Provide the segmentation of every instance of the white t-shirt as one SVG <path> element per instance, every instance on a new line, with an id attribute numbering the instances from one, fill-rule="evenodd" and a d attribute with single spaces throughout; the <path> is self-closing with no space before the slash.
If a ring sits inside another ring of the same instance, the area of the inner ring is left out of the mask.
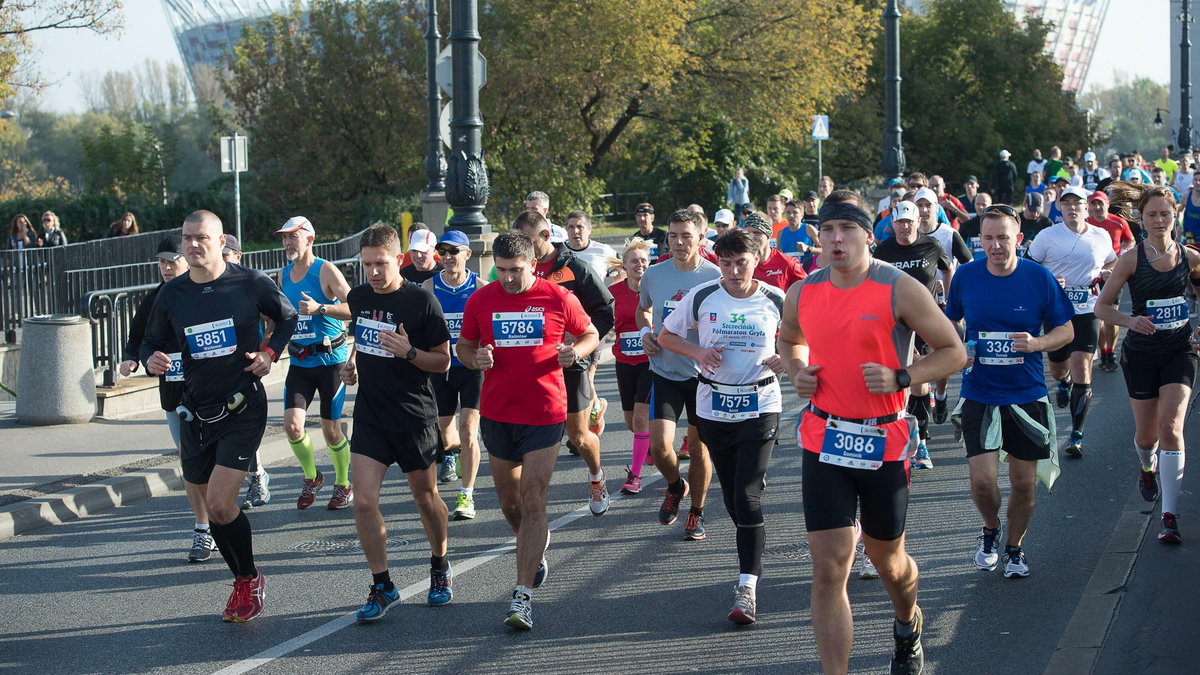
<path id="1" fill-rule="evenodd" d="M 1079 173 L 1082 179 L 1082 187 L 1090 191 L 1094 191 L 1100 181 L 1110 177 L 1108 170 L 1102 167 L 1098 167 L 1093 172 L 1085 168 Z"/>
<path id="2" fill-rule="evenodd" d="M 719 279 L 696 286 L 680 302 L 678 308 L 664 320 L 664 329 L 683 337 L 692 329 L 698 330 L 699 345 L 703 347 L 723 347 L 721 365 L 712 373 L 701 373 L 715 384 L 697 383 L 696 413 L 703 419 L 721 422 L 736 422 L 757 417 L 761 413 L 778 413 L 782 411 L 779 380 L 777 376 L 770 384 L 759 387 L 754 383 L 773 376 L 773 371 L 761 363 L 775 353 L 775 338 L 780 323 L 784 292 L 766 283 L 756 282 L 757 289 L 747 298 L 733 298 L 720 284 Z"/>
<path id="3" fill-rule="evenodd" d="M 1173 186 L 1181 195 L 1184 194 L 1193 187 L 1194 171 L 1186 172 L 1180 170 L 1176 172 L 1173 182 Z"/>
<path id="4" fill-rule="evenodd" d="M 1029 174 L 1033 173 L 1034 171 L 1043 172 L 1046 161 L 1044 158 L 1040 160 L 1034 159 L 1028 163 L 1026 173 Z"/>
<path id="5" fill-rule="evenodd" d="M 608 278 L 608 259 L 618 257 L 611 246 L 591 239 L 588 246 L 581 250 L 574 249 L 568 244 L 564 244 L 575 256 L 592 267 L 602 281 Z"/>
<path id="6" fill-rule="evenodd" d="M 1088 224 L 1084 233 L 1077 233 L 1062 222 L 1040 231 L 1029 246 L 1028 257 L 1041 264 L 1057 277 L 1063 278 L 1067 293 L 1078 314 L 1093 312 L 1096 298 L 1090 287 L 1105 265 L 1116 259 L 1110 235 L 1104 229 Z"/>

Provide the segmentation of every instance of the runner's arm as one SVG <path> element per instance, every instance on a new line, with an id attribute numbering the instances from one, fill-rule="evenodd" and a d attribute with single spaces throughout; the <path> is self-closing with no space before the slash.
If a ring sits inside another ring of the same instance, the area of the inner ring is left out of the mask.
<path id="1" fill-rule="evenodd" d="M 352 317 L 347 302 L 347 298 L 350 288 L 344 276 L 339 268 L 331 262 L 327 261 L 321 268 L 321 279 L 322 287 L 326 297 L 334 298 L 341 302 L 337 304 L 325 304 L 325 315 L 335 319 L 346 321 Z"/>
<path id="2" fill-rule="evenodd" d="M 1118 326 L 1128 326 L 1136 320 L 1131 315 L 1120 312 L 1118 306 L 1120 292 L 1131 277 L 1137 262 L 1136 258 L 1137 254 L 1133 253 L 1123 253 L 1117 260 L 1109 277 L 1099 295 L 1094 310 L 1096 317 L 1103 322 Z"/>
<path id="3" fill-rule="evenodd" d="M 907 369 L 913 384 L 935 381 L 961 369 L 966 361 L 965 349 L 952 323 L 938 307 L 924 286 L 911 277 L 903 276 L 898 279 L 894 291 L 896 295 L 894 304 L 897 309 L 897 319 L 916 333 L 932 348 L 931 353 L 914 363 Z M 893 370 L 891 381 L 895 390 Z"/>

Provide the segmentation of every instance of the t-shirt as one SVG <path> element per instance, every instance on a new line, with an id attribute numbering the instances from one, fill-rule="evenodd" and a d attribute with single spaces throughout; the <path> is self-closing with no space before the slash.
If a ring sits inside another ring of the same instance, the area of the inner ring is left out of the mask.
<path id="1" fill-rule="evenodd" d="M 1158 167 L 1163 169 L 1166 174 L 1167 181 L 1171 182 L 1179 168 L 1178 164 L 1175 160 L 1168 158 L 1165 159 L 1160 157 L 1153 162 Z"/>
<path id="2" fill-rule="evenodd" d="M 698 382 L 696 397 L 696 413 L 703 419 L 722 422 L 733 422 L 758 417 L 760 413 L 782 412 L 779 381 L 762 361 L 775 353 L 775 338 L 781 318 L 784 293 L 775 287 L 760 282 L 748 298 L 734 298 L 722 287 L 719 280 L 713 280 L 695 288 L 685 296 L 677 309 L 664 322 L 664 329 L 680 337 L 697 330 L 699 343 L 703 347 L 723 348 L 720 365 L 713 373 L 704 373 L 703 377 L 717 384 Z M 761 386 L 755 384 L 769 377 L 773 378 L 771 383 Z"/>
<path id="3" fill-rule="evenodd" d="M 1051 158 L 1046 161 L 1043 173 L 1043 180 L 1048 183 L 1052 177 L 1057 176 L 1064 166 L 1063 162 L 1060 160 Z"/>
<path id="4" fill-rule="evenodd" d="M 649 256 L 652 260 L 665 253 L 669 253 L 668 244 L 667 231 L 657 227 L 652 227 L 650 233 L 644 235 L 640 230 L 635 230 L 630 239 L 640 239 L 647 242 L 650 246 Z"/>
<path id="5" fill-rule="evenodd" d="M 813 254 L 801 253 L 796 244 L 803 243 L 810 246 L 814 244 L 809 234 L 807 225 L 801 221 L 800 226 L 794 230 L 785 227 L 778 235 L 778 251 L 784 254 L 801 260 L 801 262 L 806 264 L 811 258 Z"/>
<path id="6" fill-rule="evenodd" d="M 587 330 L 591 322 L 576 296 L 558 285 L 541 278 L 535 278 L 533 285 L 523 293 L 512 294 L 504 290 L 502 284 L 490 284 L 472 294 L 465 305 L 461 339 L 478 341 L 480 347 L 494 345 L 494 367 L 484 372 L 480 408 L 481 416 L 502 423 L 545 426 L 565 422 L 567 406 L 563 369 L 558 363 L 556 346 L 562 343 L 567 334 L 578 335 Z"/>
<path id="7" fill-rule="evenodd" d="M 873 254 L 876 259 L 889 263 L 915 279 L 928 289 L 930 293 L 934 293 L 939 270 L 944 271 L 951 270 L 951 262 L 939 243 L 923 233 L 919 233 L 915 241 L 909 245 L 901 245 L 895 237 L 888 239 L 877 246 Z"/>
<path id="8" fill-rule="evenodd" d="M 645 363 L 649 360 L 645 354 L 635 316 L 638 310 L 640 295 L 628 287 L 627 281 L 623 280 L 608 287 L 614 301 L 614 331 L 616 339 L 611 349 L 617 362 L 631 364 Z"/>
<path id="9" fill-rule="evenodd" d="M 768 257 L 756 266 L 753 276 L 755 280 L 762 281 L 784 290 L 790 288 L 791 284 L 797 281 L 802 280 L 807 276 L 799 260 L 793 257 L 782 254 L 779 250 L 771 249 Z"/>
<path id="10" fill-rule="evenodd" d="M 924 233 L 940 244 L 948 259 L 954 264 L 963 264 L 973 260 L 972 252 L 958 231 L 946 225 L 940 224 L 932 232 Z M 938 279 L 944 279 L 944 273 L 938 270 Z"/>
<path id="11" fill-rule="evenodd" d="M 716 265 L 701 258 L 695 270 L 681 271 L 672 259 L 647 268 L 641 282 L 639 304 L 642 309 L 651 308 L 653 327 L 656 333 L 663 327 L 664 321 L 678 306 L 680 302 L 691 289 L 706 282 L 721 278 L 720 270 Z M 699 372 L 697 364 L 692 360 L 664 349 L 649 359 L 651 371 L 669 379 L 680 381 L 695 377 Z M 693 331 L 684 336 L 688 341 L 698 344 L 698 334 Z"/>
<path id="12" fill-rule="evenodd" d="M 1176 172 L 1171 184 L 1177 192 L 1181 194 L 1187 193 L 1193 186 L 1195 171 L 1184 171 L 1180 170 Z"/>
<path id="13" fill-rule="evenodd" d="M 425 271 L 419 270 L 412 264 L 407 265 L 400 268 L 400 273 L 403 278 L 415 284 L 419 285 L 444 270 L 443 265 L 438 261 L 431 270 Z"/>
<path id="14" fill-rule="evenodd" d="M 1104 265 L 1116 259 L 1110 235 L 1104 230 L 1092 225 L 1086 225 L 1086 230 L 1081 234 L 1072 230 L 1065 224 L 1058 224 L 1041 232 L 1028 248 L 1028 258 L 1041 264 L 1054 276 L 1063 278 L 1067 293 L 1079 314 L 1094 312 L 1096 295 L 1092 293 L 1092 287 Z"/>
<path id="15" fill-rule="evenodd" d="M 414 283 L 405 280 L 398 289 L 389 293 L 376 293 L 368 283 L 351 290 L 347 297 L 355 337 L 358 389 L 354 410 L 354 420 L 386 431 L 411 432 L 423 429 L 436 422 L 438 415 L 429 373 L 418 368 L 409 360 L 395 356 L 382 347 L 379 335 L 382 330 L 396 330 L 401 324 L 414 348 L 425 351 L 449 342 L 451 338 L 441 309 L 433 294 Z"/>
<path id="16" fill-rule="evenodd" d="M 1041 352 L 1023 353 L 1014 351 L 1008 335 L 1013 332 L 1027 332 L 1034 336 L 1041 336 L 1044 325 L 1053 328 L 1067 323 L 1075 314 L 1065 292 L 1047 269 L 1029 260 L 1018 259 L 1016 269 L 1008 276 L 994 276 L 988 268 L 986 261 L 978 261 L 962 266 L 953 277 L 944 314 L 952 320 L 966 319 L 966 341 L 975 341 L 975 359 L 972 369 L 963 376 L 962 398 L 990 405 L 1028 404 L 1047 395 Z"/>
<path id="17" fill-rule="evenodd" d="M 1033 159 L 1028 163 L 1026 173 L 1029 174 L 1035 171 L 1042 172 L 1045 166 L 1046 160 L 1044 157 L 1043 159 Z"/>
<path id="18" fill-rule="evenodd" d="M 1106 214 L 1106 219 L 1102 221 L 1097 221 L 1090 217 L 1086 219 L 1086 223 L 1100 228 L 1107 232 L 1111 238 L 1114 251 L 1118 256 L 1124 247 L 1125 242 L 1132 243 L 1135 241 L 1131 230 L 1128 223 L 1122 218 L 1114 214 Z"/>
<path id="19" fill-rule="evenodd" d="M 601 280 L 608 278 L 608 262 L 610 258 L 617 258 L 616 252 L 610 245 L 591 239 L 587 248 L 577 250 L 564 243 L 564 247 L 571 251 L 576 257 L 591 266 Z"/>

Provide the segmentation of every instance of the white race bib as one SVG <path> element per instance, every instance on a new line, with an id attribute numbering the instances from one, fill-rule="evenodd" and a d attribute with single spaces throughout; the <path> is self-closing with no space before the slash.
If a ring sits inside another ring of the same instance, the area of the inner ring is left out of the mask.
<path id="1" fill-rule="evenodd" d="M 1024 355 L 1014 349 L 1014 341 L 1006 333 L 992 332 L 980 332 L 976 341 L 976 354 L 975 359 L 976 363 L 987 365 L 1019 365 L 1024 363 Z"/>
<path id="2" fill-rule="evenodd" d="M 182 361 L 182 354 L 180 352 L 166 354 L 170 360 L 170 367 L 164 377 L 165 381 L 172 382 L 180 382 L 184 381 Z"/>
<path id="3" fill-rule="evenodd" d="M 385 358 L 396 358 L 393 354 L 382 347 L 380 332 L 386 330 L 394 331 L 396 326 L 388 323 L 357 317 L 355 327 L 355 349 L 360 352 Z"/>
<path id="4" fill-rule="evenodd" d="M 496 347 L 512 347 L 539 346 L 543 344 L 544 330 L 544 314 L 540 312 L 497 312 L 492 315 L 493 338 Z"/>
<path id="5" fill-rule="evenodd" d="M 456 313 L 445 313 L 444 317 L 448 331 L 452 342 L 456 342 L 460 337 L 461 329 L 464 315 L 461 311 Z"/>

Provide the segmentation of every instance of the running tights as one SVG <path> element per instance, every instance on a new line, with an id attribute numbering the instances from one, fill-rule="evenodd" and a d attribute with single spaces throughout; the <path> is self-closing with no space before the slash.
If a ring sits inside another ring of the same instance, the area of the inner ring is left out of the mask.
<path id="1" fill-rule="evenodd" d="M 775 443 L 775 438 L 749 441 L 743 441 L 730 446 L 709 446 L 710 457 L 720 483 L 726 508 L 737 528 L 736 539 L 740 574 L 762 575 L 762 554 L 765 543 L 765 530 L 761 504 L 762 481 Z"/>

